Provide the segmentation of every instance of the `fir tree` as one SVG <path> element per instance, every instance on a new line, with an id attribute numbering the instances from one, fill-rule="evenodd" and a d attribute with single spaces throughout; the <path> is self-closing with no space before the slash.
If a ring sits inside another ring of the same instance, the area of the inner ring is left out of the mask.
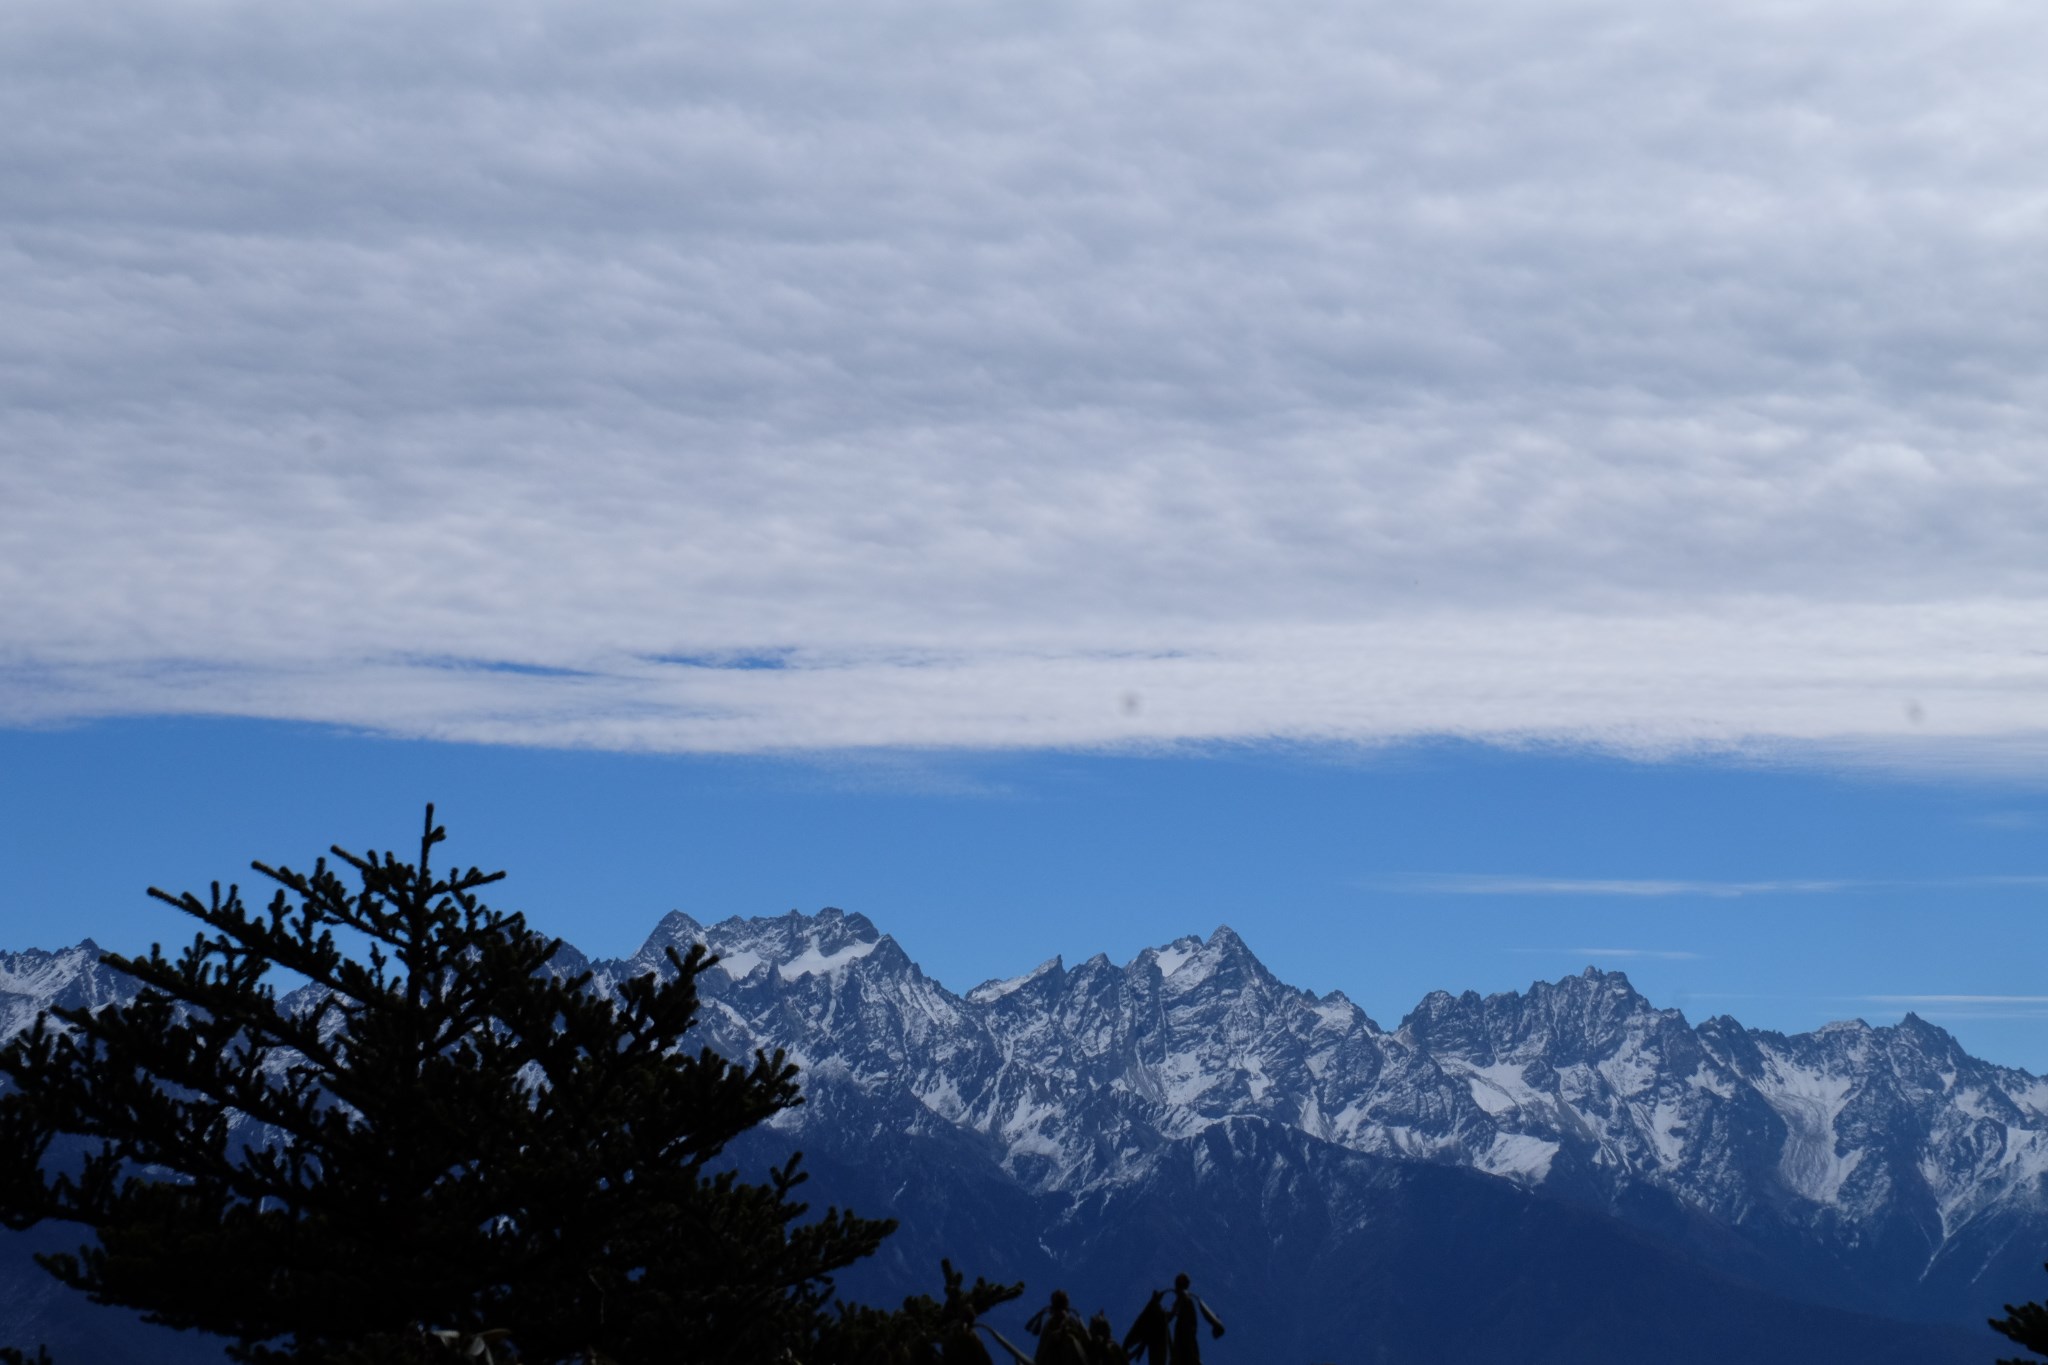
<path id="1" fill-rule="evenodd" d="M 913 1315 L 833 1312 L 830 1275 L 873 1250 L 894 1224 L 835 1211 L 805 1222 L 797 1157 L 755 1185 L 716 1165 L 730 1140 L 800 1101 L 795 1070 L 779 1052 L 741 1064 L 681 1046 L 697 1012 L 696 978 L 713 961 L 700 946 L 609 994 L 549 968 L 559 946 L 478 899 L 503 873 L 435 870 L 430 856 L 445 836 L 429 807 L 416 861 L 332 850 L 348 878 L 321 859 L 309 873 L 254 864 L 278 888 L 264 912 L 250 912 L 233 886 L 204 898 L 150 891 L 203 926 L 181 955 L 104 959 L 142 984 L 130 1003 L 54 1011 L 0 1052 L 0 1070 L 15 1087 L 0 1100 L 0 1218 L 17 1229 L 48 1219 L 84 1224 L 95 1240 L 42 1264 L 95 1301 L 141 1309 L 152 1321 L 227 1336 L 237 1360 L 340 1362 L 421 1358 L 434 1340 L 510 1337 L 522 1361 L 826 1361 L 843 1351 L 880 1357 L 924 1330 Z M 281 997 L 268 977 L 281 967 L 311 984 Z M 1014 1292 L 977 1283 L 976 1311 Z"/>
<path id="2" fill-rule="evenodd" d="M 2023 1348 L 2033 1357 L 2048 1357 L 2048 1307 L 2039 1302 L 2030 1302 L 2018 1305 L 2004 1304 L 2005 1319 L 1989 1319 L 1989 1326 Z M 1996 1365 L 2038 1365 L 2038 1362 L 2014 1357 L 2000 1360 Z"/>
<path id="3" fill-rule="evenodd" d="M 1020 1296 L 1023 1285 L 996 1285 L 979 1278 L 970 1289 L 949 1261 L 942 1261 L 944 1299 L 936 1301 L 926 1294 L 905 1299 L 900 1309 L 889 1312 L 858 1306 L 841 1305 L 840 1318 L 829 1334 L 828 1350 L 818 1358 L 838 1365 L 992 1365 L 992 1356 L 979 1334 L 984 1333 L 1015 1359 L 1024 1359 L 1012 1344 L 979 1318 L 991 1308 Z"/>

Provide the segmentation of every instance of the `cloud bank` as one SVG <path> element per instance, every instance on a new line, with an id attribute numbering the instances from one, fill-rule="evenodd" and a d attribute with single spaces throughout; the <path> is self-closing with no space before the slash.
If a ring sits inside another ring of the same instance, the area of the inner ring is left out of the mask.
<path id="1" fill-rule="evenodd" d="M 161 712 L 277 716 L 470 741 L 701 750 L 1399 740 L 1423 735 L 2030 769 L 2048 755 L 2047 302 L 2048 94 L 2036 77 L 2048 13 L 2022 3 L 1677 6 L 1608 0 L 998 6 L 654 4 L 109 3 L 0 13 L 0 720 L 23 724 Z"/>

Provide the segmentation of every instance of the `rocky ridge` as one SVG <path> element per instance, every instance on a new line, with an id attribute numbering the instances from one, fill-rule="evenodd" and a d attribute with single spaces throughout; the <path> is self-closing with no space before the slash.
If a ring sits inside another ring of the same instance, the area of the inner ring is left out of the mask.
<path id="1" fill-rule="evenodd" d="M 650 968 L 666 946 L 703 942 L 721 957 L 704 982 L 706 1029 L 729 1054 L 780 1046 L 806 1070 L 812 1105 L 787 1117 L 794 1129 L 861 1121 L 910 1133 L 950 1126 L 985 1141 L 1010 1179 L 1082 1210 L 1092 1194 L 1132 1182 L 1166 1147 L 1223 1123 L 1253 1118 L 1363 1155 L 1460 1167 L 1603 1210 L 1675 1236 L 1725 1268 L 1768 1277 L 1789 1257 L 1815 1293 L 1838 1302 L 1898 1309 L 1901 1297 L 1945 1317 L 2016 1254 L 2031 1270 L 2048 1235 L 2048 1081 L 1968 1056 L 1948 1033 L 1912 1015 L 1887 1028 L 1850 1020 L 1796 1036 L 1749 1029 L 1726 1015 L 1695 1024 L 1642 998 L 1622 973 L 1595 970 L 1502 995 L 1432 993 L 1390 1030 L 1338 993 L 1320 997 L 1277 980 L 1229 927 L 1146 950 L 1121 966 L 1100 955 L 1070 968 L 1060 958 L 958 995 L 924 975 L 898 944 L 861 915 L 830 911 L 706 924 L 671 913 L 633 959 L 592 964 L 602 980 Z"/>
<path id="2" fill-rule="evenodd" d="M 1913 1016 L 1884 1029 L 1853 1021 L 1794 1036 L 1747 1029 L 1726 1015 L 1695 1024 L 1644 999 L 1621 973 L 1593 971 L 1501 995 L 1432 993 L 1390 1030 L 1338 993 L 1320 997 L 1277 980 L 1230 928 L 1145 950 L 1121 966 L 1100 955 L 1070 968 L 1060 958 L 958 995 L 925 975 L 897 942 L 860 915 L 828 911 L 706 924 L 671 913 L 633 957 L 595 962 L 565 946 L 555 969 L 591 972 L 599 989 L 666 964 L 664 949 L 704 942 L 719 958 L 701 980 L 705 1040 L 730 1056 L 781 1047 L 804 1069 L 807 1104 L 776 1120 L 783 1133 L 854 1168 L 875 1145 L 933 1144 L 950 1167 L 983 1167 L 979 1199 L 1027 1201 L 1047 1255 L 1081 1237 L 1107 1206 L 1187 1163 L 1275 1142 L 1467 1172 L 1622 1219 L 1720 1272 L 1844 1308 L 1957 1322 L 1998 1301 L 1991 1286 L 2026 1283 L 2048 1241 L 2048 1081 L 1967 1056 L 1947 1033 Z M 0 1020 L 11 1033 L 47 1004 L 102 1003 L 133 989 L 86 944 L 56 952 L 0 953 Z"/>

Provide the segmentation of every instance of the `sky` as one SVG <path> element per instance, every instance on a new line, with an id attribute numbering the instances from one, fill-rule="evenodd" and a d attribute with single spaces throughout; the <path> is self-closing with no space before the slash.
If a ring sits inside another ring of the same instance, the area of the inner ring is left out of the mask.
<path id="1" fill-rule="evenodd" d="M 1997 1059 L 2048 1070 L 2048 975 L 2040 978 L 2048 767 L 2048 250 L 2048 10 L 2016 0 L 1682 4 L 1662 0 L 1009 4 L 210 0 L 0 6 L 0 942 L 139 941 L 139 888 L 350 841 L 399 844 L 426 799 L 523 880 L 537 921 L 594 951 L 625 951 L 671 906 L 708 918 L 837 904 L 866 912 L 951 985 L 1233 924 L 1283 976 L 1396 1017 L 1429 987 L 1504 989 L 1594 962 L 1626 968 L 1658 1002 L 1787 1028 L 1916 1008 Z"/>

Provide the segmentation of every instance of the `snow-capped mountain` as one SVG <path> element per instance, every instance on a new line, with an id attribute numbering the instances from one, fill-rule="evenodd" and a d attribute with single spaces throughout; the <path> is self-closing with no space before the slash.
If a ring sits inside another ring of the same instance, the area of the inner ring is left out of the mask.
<path id="1" fill-rule="evenodd" d="M 897 944 L 861 915 L 826 912 L 704 925 L 672 913 L 633 960 L 595 965 L 603 975 L 647 969 L 665 945 L 703 942 L 721 957 L 704 982 L 705 1026 L 725 1051 L 781 1047 L 806 1070 L 813 1106 L 790 1116 L 797 1129 L 902 1110 L 907 1128 L 953 1127 L 989 1143 L 1006 1175 L 1034 1194 L 1061 1196 L 1080 1218 L 1093 1194 L 1125 1185 L 1164 1148 L 1231 1120 L 1254 1119 L 1363 1155 L 1465 1168 L 1669 1233 L 1721 1268 L 1767 1276 L 1844 1305 L 1937 1318 L 1983 1316 L 1985 1282 L 2033 1274 L 2048 1246 L 2048 1081 L 1969 1057 L 1946 1032 L 1913 1016 L 1884 1029 L 1848 1021 L 1795 1037 L 1748 1029 L 1724 1015 L 1693 1026 L 1676 1010 L 1655 1008 L 1620 973 L 1594 971 L 1494 997 L 1432 993 L 1390 1031 L 1338 993 L 1320 997 L 1278 981 L 1228 927 L 1145 951 L 1121 966 L 1100 955 L 1070 969 L 1058 959 L 957 995 L 924 975 Z"/>
<path id="2" fill-rule="evenodd" d="M 0 951 L 0 1041 L 30 1026 L 40 1012 L 50 1007 L 92 1008 L 134 995 L 133 980 L 101 964 L 102 950 L 89 937 L 76 946 L 55 951 L 32 949 L 12 952 Z"/>
<path id="3" fill-rule="evenodd" d="M 1069 969 L 1060 959 L 958 995 L 930 978 L 865 916 L 828 911 L 706 924 L 671 913 L 633 957 L 593 962 L 565 945 L 553 969 L 590 973 L 599 989 L 666 964 L 664 949 L 704 942 L 719 958 L 700 980 L 705 1041 L 732 1057 L 780 1047 L 802 1067 L 806 1100 L 756 1143 L 804 1146 L 826 1197 L 905 1224 L 857 1286 L 867 1298 L 928 1287 L 937 1254 L 1039 1287 L 1060 1279 L 1139 1299 L 1159 1257 L 1183 1261 L 1230 1294 L 1257 1302 L 1251 1329 L 1267 1343 L 1346 1359 L 1345 1342 L 1425 1343 L 1443 1360 L 1444 1315 L 1458 1316 L 1467 1355 L 1581 1361 L 1833 1358 L 1939 1360 L 1988 1359 L 1981 1320 L 2006 1300 L 2031 1297 L 2048 1241 L 2048 1081 L 1967 1057 L 1946 1033 L 1912 1016 L 1888 1029 L 1849 1022 L 1790 1037 L 1654 1007 L 1620 974 L 1594 971 L 1494 997 L 1432 993 L 1390 1031 L 1338 993 L 1320 997 L 1278 981 L 1228 927 L 1145 951 L 1121 966 L 1100 955 Z M 0 1020 L 11 1033 L 47 1003 L 99 1003 L 129 989 L 88 944 L 58 953 L 0 953 Z M 1500 1321 L 1430 1297 L 1485 1274 Z M 1526 1339 L 1545 1324 L 1565 1334 L 1542 1352 Z M 1574 1338 L 1573 1322 L 1607 1321 L 1598 1341 Z M 1691 1325 L 1667 1341 L 1664 1316 Z"/>

